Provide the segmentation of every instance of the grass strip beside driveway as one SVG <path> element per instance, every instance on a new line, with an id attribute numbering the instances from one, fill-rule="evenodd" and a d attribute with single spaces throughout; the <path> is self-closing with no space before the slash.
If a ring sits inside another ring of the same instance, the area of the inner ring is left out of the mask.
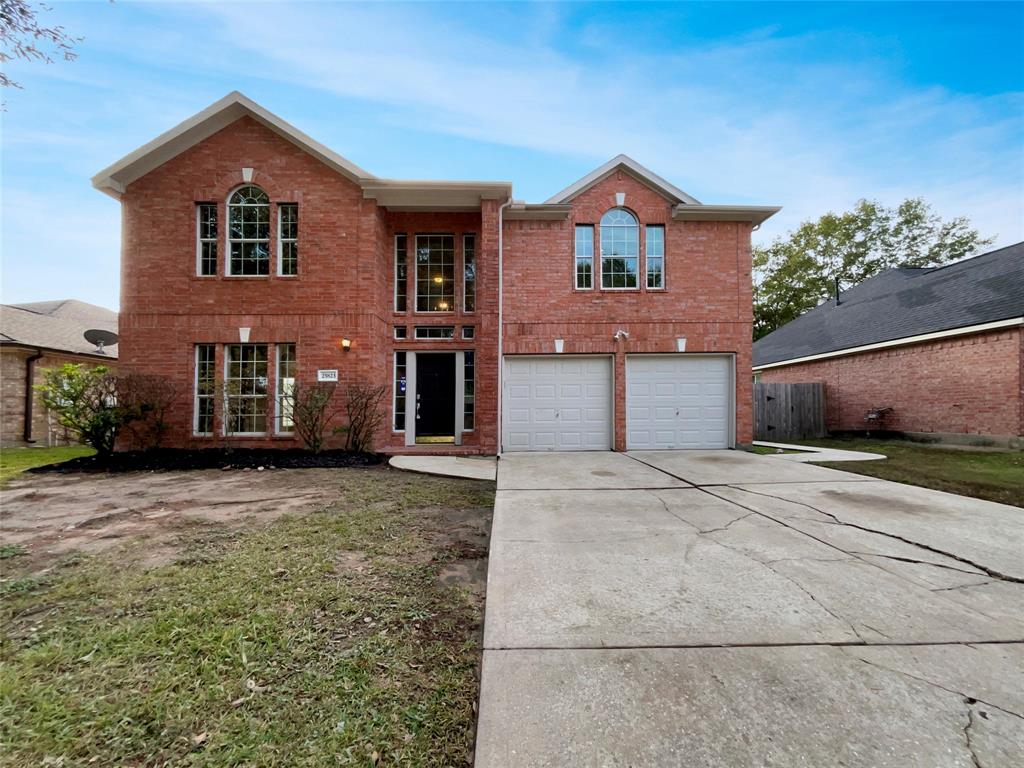
<path id="1" fill-rule="evenodd" d="M 401 474 L 383 469 L 338 470 L 337 500 L 325 508 L 250 529 L 198 523 L 187 533 L 189 543 L 174 563 L 155 568 L 121 567 L 117 556 L 76 557 L 56 563 L 29 588 L 16 590 L 3 599 L 4 636 L 0 672 L 0 725 L 6 765 L 201 765 L 206 766 L 465 765 L 471 755 L 483 602 L 464 589 L 442 583 L 438 576 L 448 562 L 486 554 L 452 533 L 452 521 L 490 515 L 493 484 Z M 17 555 L 3 562 L 17 568 Z"/>
<path id="2" fill-rule="evenodd" d="M 13 447 L 0 449 L 0 487 L 26 470 L 36 467 L 59 463 L 72 459 L 95 454 L 95 450 L 89 447 L 80 445 L 73 445 L 45 448 Z"/>
<path id="3" fill-rule="evenodd" d="M 978 451 L 928 446 L 899 441 L 841 438 L 829 438 L 809 441 L 793 441 L 807 445 L 884 454 L 888 459 L 875 461 L 819 462 L 820 465 L 848 472 L 1024 507 L 1024 451 Z"/>

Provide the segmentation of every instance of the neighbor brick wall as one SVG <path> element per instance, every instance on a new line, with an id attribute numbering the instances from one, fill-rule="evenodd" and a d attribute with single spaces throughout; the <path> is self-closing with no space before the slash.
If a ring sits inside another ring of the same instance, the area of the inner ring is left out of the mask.
<path id="1" fill-rule="evenodd" d="M 24 445 L 24 412 L 27 359 L 35 354 L 35 349 L 5 346 L 0 351 L 0 444 L 7 446 Z M 40 394 L 36 392 L 33 396 L 32 440 L 35 445 L 55 445 L 69 442 L 67 431 L 57 423 L 56 417 L 49 413 L 42 403 Z M 46 352 L 43 357 L 36 360 L 34 366 L 34 381 L 37 385 L 43 382 L 46 371 L 70 363 L 92 366 L 99 364 L 95 359 L 83 356 Z M 116 359 L 106 364 L 113 369 L 116 365 Z"/>
<path id="2" fill-rule="evenodd" d="M 864 430 L 866 411 L 876 407 L 892 407 L 884 428 L 901 431 L 1013 436 L 1024 436 L 1024 341 L 1019 327 L 951 338 L 765 370 L 759 376 L 764 383 L 821 382 L 825 384 L 827 429 L 834 430 Z"/>
<path id="3" fill-rule="evenodd" d="M 750 224 L 729 222 L 673 222 L 670 202 L 625 172 L 619 170 L 571 201 L 573 209 L 568 221 L 505 221 L 504 232 L 505 310 L 504 354 L 551 354 L 555 338 L 565 339 L 564 353 L 614 354 L 615 448 L 625 450 L 625 357 L 626 353 L 676 352 L 676 338 L 687 337 L 686 351 L 736 354 L 736 443 L 747 444 L 752 440 L 752 387 L 749 375 L 752 327 Z M 637 290 L 600 290 L 599 253 L 595 253 L 595 287 L 589 291 L 574 288 L 574 233 L 576 224 L 592 224 L 598 232 L 601 215 L 616 206 L 616 192 L 626 192 L 625 204 L 640 220 L 641 287 Z M 643 273 L 644 225 L 659 224 L 666 226 L 664 290 L 647 290 Z M 629 339 L 615 342 L 612 335 L 620 328 L 629 332 Z"/>

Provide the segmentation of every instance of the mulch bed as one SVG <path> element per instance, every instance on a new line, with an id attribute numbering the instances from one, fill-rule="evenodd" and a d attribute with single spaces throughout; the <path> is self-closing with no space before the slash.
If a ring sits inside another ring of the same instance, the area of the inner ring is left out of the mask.
<path id="1" fill-rule="evenodd" d="M 119 452 L 105 458 L 96 455 L 77 458 L 60 463 L 32 468 L 29 472 L 42 473 L 160 471 L 208 469 L 264 469 L 366 467 L 380 464 L 384 458 L 379 455 L 337 450 L 328 450 L 316 453 L 300 449 L 278 449 L 211 448 L 194 450 L 177 449 Z"/>

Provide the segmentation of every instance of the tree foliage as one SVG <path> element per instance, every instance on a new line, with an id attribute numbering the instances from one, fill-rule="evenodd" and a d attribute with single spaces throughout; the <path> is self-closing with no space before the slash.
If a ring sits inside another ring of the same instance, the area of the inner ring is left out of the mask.
<path id="1" fill-rule="evenodd" d="M 93 447 L 102 455 L 109 455 L 113 450 L 117 435 L 126 421 L 126 410 L 117 397 L 117 379 L 106 366 L 87 367 L 82 365 L 67 363 L 60 367 L 45 371 L 43 382 L 36 387 L 40 393 L 44 405 L 56 415 L 59 423 L 77 437 L 80 441 Z"/>
<path id="2" fill-rule="evenodd" d="M 912 267 L 935 266 L 965 257 L 993 240 L 982 238 L 965 216 L 943 221 L 922 198 L 911 198 L 894 207 L 887 207 L 875 201 L 860 200 L 852 211 L 839 214 L 828 213 L 816 221 L 804 222 L 797 230 L 765 247 L 755 247 L 753 254 L 754 276 L 754 338 L 758 339 L 834 295 L 835 280 L 843 291 L 886 269 L 899 266 Z"/>
<path id="3" fill-rule="evenodd" d="M 37 12 L 52 10 L 43 3 L 32 4 L 24 0 L 0 0 L 0 64 L 16 59 L 53 63 L 54 55 L 66 61 L 74 60 L 77 56 L 73 49 L 83 38 L 70 36 L 62 26 L 42 27 L 37 18 Z M 4 72 L 0 71 L 0 87 L 22 87 Z"/>

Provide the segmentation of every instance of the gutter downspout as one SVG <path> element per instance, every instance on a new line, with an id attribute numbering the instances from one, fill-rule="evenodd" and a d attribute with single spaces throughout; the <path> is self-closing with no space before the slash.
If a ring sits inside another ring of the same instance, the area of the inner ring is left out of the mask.
<path id="1" fill-rule="evenodd" d="M 501 457 L 503 444 L 503 415 L 502 411 L 503 401 L 503 336 L 504 332 L 503 319 L 503 211 L 514 203 L 511 194 L 504 203 L 499 206 L 497 218 L 498 228 L 498 311 L 497 380 L 497 455 Z"/>
<path id="2" fill-rule="evenodd" d="M 35 442 L 32 436 L 33 418 L 34 390 L 34 380 L 35 362 L 44 356 L 43 352 L 37 349 L 35 354 L 26 359 L 25 388 L 23 434 L 23 438 L 26 443 L 31 443 Z"/>

